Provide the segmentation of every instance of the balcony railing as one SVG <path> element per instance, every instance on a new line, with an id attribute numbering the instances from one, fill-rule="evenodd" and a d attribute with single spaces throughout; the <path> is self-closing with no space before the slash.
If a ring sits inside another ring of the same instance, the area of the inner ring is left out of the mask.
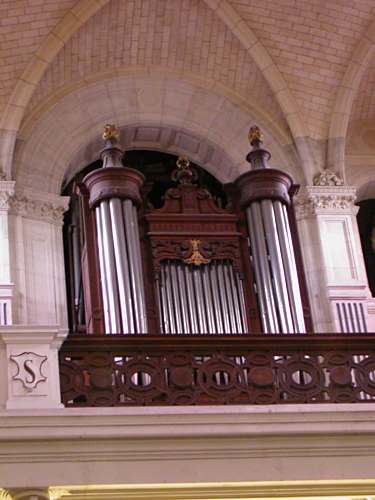
<path id="1" fill-rule="evenodd" d="M 267 404 L 305 403 L 362 403 L 375 399 L 375 335 L 334 335 L 220 335 L 176 335 L 172 336 L 132 335 L 70 336 L 60 349 L 60 376 L 63 403 L 69 407 L 166 405 Z"/>

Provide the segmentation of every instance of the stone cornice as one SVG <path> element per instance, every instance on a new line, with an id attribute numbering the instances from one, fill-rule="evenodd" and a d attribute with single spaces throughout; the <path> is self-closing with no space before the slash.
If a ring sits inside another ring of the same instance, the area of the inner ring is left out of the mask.
<path id="1" fill-rule="evenodd" d="M 315 186 L 305 186 L 296 197 L 294 202 L 297 219 L 302 219 L 311 216 L 321 214 L 342 214 L 344 213 L 356 215 L 358 208 L 354 203 L 356 199 L 356 188 L 351 186 L 335 185 L 317 185 Z"/>

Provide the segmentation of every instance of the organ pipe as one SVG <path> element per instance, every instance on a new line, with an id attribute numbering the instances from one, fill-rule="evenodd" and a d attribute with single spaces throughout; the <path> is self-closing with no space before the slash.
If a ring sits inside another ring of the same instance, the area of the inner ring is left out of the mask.
<path id="1" fill-rule="evenodd" d="M 240 192 L 240 204 L 246 212 L 250 242 L 251 261 L 254 271 L 256 289 L 263 331 L 265 333 L 302 333 L 306 331 L 298 274 L 287 208 L 291 203 L 291 194 L 293 190 L 293 180 L 285 173 L 268 167 L 268 161 L 271 157 L 270 153 L 262 148 L 262 137 L 258 127 L 251 127 L 249 135 L 250 142 L 253 148 L 247 157 L 252 169 L 238 178 L 236 182 Z"/>
<path id="2" fill-rule="evenodd" d="M 123 151 L 117 146 L 118 134 L 114 126 L 108 124 L 103 135 L 105 146 L 101 154 L 103 162 L 103 167 L 87 175 L 83 181 L 89 193 L 89 206 L 95 213 L 97 241 L 97 249 L 99 261 L 101 292 L 103 301 L 105 333 L 147 333 L 147 326 L 146 307 L 136 206 L 141 202 L 140 193 L 140 188 L 144 180 L 143 175 L 137 171 L 123 166 L 121 162 Z"/>
<path id="3" fill-rule="evenodd" d="M 219 263 L 213 262 L 199 268 L 194 268 L 176 260 L 171 260 L 161 263 L 161 278 L 156 281 L 157 295 L 160 299 L 159 309 L 162 318 L 168 317 L 169 321 L 161 321 L 162 333 L 207 333 L 212 334 L 235 333 L 245 333 L 244 322 L 246 315 L 243 295 L 242 282 L 230 262 L 226 261 Z M 223 325 L 222 317 L 227 318 L 227 328 Z M 222 282 L 222 288 L 220 297 L 218 283 Z"/>

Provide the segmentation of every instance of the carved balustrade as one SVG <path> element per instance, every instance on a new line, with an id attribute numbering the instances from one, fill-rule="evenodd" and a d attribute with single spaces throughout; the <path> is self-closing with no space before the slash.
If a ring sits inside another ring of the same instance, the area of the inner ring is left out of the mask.
<path id="1" fill-rule="evenodd" d="M 375 398 L 375 335 L 335 335 L 286 335 L 282 336 L 232 335 L 211 336 L 207 335 L 162 336 L 148 335 L 70 336 L 60 351 L 60 377 L 63 403 L 68 407 L 91 406 L 189 405 L 236 404 L 338 403 L 370 402 Z"/>

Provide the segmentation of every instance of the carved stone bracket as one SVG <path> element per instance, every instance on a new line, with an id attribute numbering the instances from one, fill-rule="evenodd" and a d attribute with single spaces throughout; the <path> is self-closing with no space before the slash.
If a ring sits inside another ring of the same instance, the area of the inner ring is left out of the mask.
<path id="1" fill-rule="evenodd" d="M 295 199 L 294 204 L 297 219 L 301 219 L 322 213 L 344 213 L 356 214 L 359 208 L 354 205 L 356 198 L 356 187 L 337 185 L 321 185 L 319 186 L 306 186 Z"/>

